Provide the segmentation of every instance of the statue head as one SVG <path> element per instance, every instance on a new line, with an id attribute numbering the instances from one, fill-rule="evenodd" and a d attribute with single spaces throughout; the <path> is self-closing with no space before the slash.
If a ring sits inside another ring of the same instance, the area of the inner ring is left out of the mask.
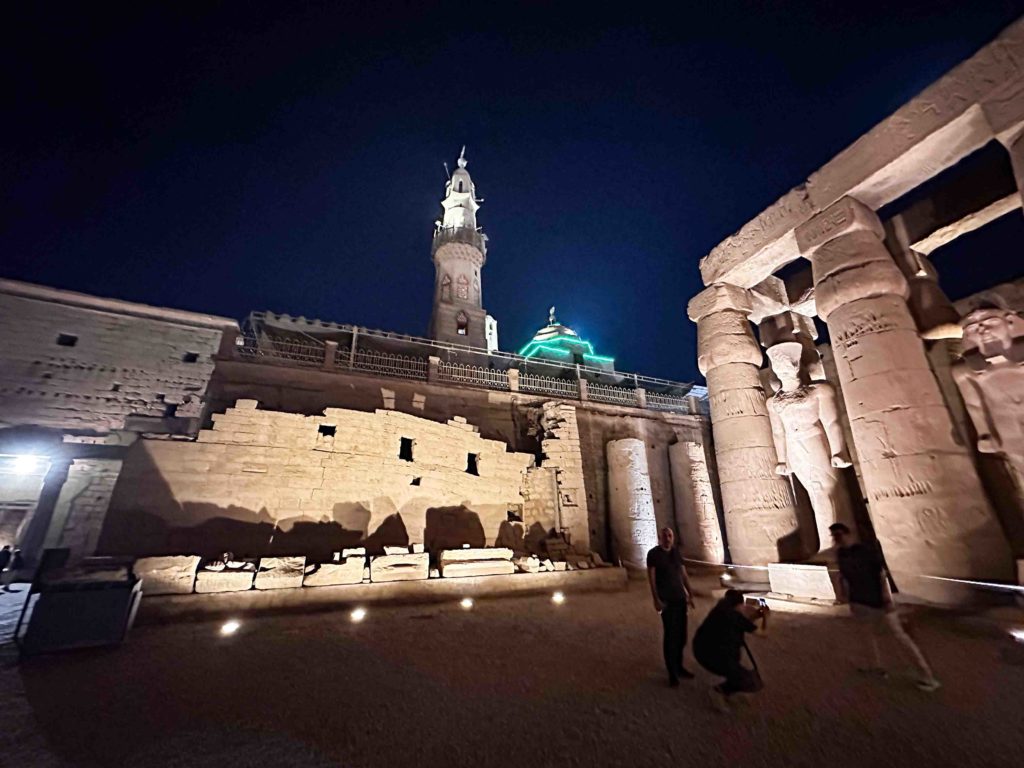
<path id="1" fill-rule="evenodd" d="M 803 348 L 800 342 L 782 342 L 774 345 L 768 349 L 767 353 L 772 371 L 780 382 L 782 391 L 791 391 L 800 387 L 805 382 L 801 367 L 801 360 Z"/>
<path id="2" fill-rule="evenodd" d="M 1012 310 L 995 307 L 983 307 L 970 312 L 960 321 L 963 328 L 963 351 L 965 356 L 975 351 L 987 360 L 1001 356 L 1009 360 L 1016 360 L 1021 357 L 1019 352 L 1015 353 L 1015 342 L 1019 350 L 1024 344 L 1024 318 Z"/>

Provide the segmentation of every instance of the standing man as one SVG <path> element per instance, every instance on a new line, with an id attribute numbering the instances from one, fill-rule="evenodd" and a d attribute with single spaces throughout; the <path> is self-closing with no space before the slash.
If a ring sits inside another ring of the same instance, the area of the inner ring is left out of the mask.
<path id="1" fill-rule="evenodd" d="M 663 527 L 659 533 L 659 544 L 647 553 L 648 578 L 655 610 L 661 614 L 663 629 L 663 651 L 670 687 L 679 686 L 679 678 L 692 679 L 695 675 L 683 667 L 683 652 L 687 638 L 687 606 L 693 606 L 692 592 L 680 552 L 676 546 L 674 532 L 670 527 Z"/>
<path id="2" fill-rule="evenodd" d="M 878 642 L 879 636 L 891 633 L 912 655 L 921 674 L 917 687 L 929 693 L 941 687 L 922 651 L 904 628 L 893 601 L 880 552 L 877 548 L 852 541 L 850 529 L 844 523 L 835 523 L 828 528 L 836 545 L 841 581 L 842 596 L 849 604 L 852 615 L 867 627 L 872 648 L 874 667 L 861 670 L 886 677 Z"/>

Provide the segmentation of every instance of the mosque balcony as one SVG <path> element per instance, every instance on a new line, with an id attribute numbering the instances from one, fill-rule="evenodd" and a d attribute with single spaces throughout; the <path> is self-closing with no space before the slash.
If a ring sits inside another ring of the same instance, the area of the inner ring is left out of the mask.
<path id="1" fill-rule="evenodd" d="M 431 253 L 432 257 L 442 245 L 450 243 L 461 243 L 470 245 L 476 248 L 486 257 L 486 250 L 487 237 L 483 232 L 467 227 L 443 227 L 435 230 L 432 243 Z"/>
<path id="2" fill-rule="evenodd" d="M 398 378 L 440 385 L 513 392 L 545 398 L 554 398 L 707 417 L 709 413 L 707 389 L 690 383 L 643 376 L 584 364 L 567 363 L 443 342 L 404 334 L 272 313 L 253 312 L 245 322 L 231 354 L 223 359 L 340 374 L 355 374 L 384 378 Z"/>

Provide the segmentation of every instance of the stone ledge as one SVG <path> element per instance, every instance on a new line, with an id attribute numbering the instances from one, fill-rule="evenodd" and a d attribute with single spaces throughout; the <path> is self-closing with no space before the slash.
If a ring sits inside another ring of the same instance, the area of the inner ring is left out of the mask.
<path id="1" fill-rule="evenodd" d="M 463 597 L 483 598 L 545 594 L 559 589 L 567 593 L 622 590 L 627 588 L 627 576 L 624 569 L 612 567 L 588 570 L 506 575 L 499 575 L 353 585 L 208 594 L 144 596 L 135 624 L 155 624 L 183 621 L 208 620 L 229 615 L 235 617 L 261 614 L 337 610 L 356 605 L 379 604 L 415 604 L 457 601 Z"/>

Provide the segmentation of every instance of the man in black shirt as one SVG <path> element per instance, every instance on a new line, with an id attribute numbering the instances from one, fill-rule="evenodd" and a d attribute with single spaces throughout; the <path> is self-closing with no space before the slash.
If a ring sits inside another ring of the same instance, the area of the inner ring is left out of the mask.
<path id="1" fill-rule="evenodd" d="M 659 533 L 659 545 L 651 549 L 647 555 L 648 578 L 655 609 L 661 616 L 663 627 L 663 650 L 670 686 L 678 686 L 680 677 L 688 679 L 693 678 L 693 673 L 683 667 L 683 652 L 687 637 L 687 607 L 693 605 L 692 593 L 680 552 L 674 545 L 674 531 L 666 526 Z"/>
<path id="2" fill-rule="evenodd" d="M 745 646 L 745 634 L 757 630 L 753 620 L 761 617 L 763 630 L 766 626 L 768 611 L 767 605 L 755 606 L 746 604 L 743 594 L 731 588 L 709 613 L 695 634 L 693 646 L 694 656 L 701 665 L 709 671 L 725 678 L 724 682 L 714 687 L 711 692 L 713 705 L 721 711 L 728 712 L 727 698 L 734 693 L 754 693 L 763 687 L 760 676 L 755 669 L 745 668 L 740 661 L 741 651 Z"/>
<path id="3" fill-rule="evenodd" d="M 921 673 L 921 677 L 917 684 L 920 689 L 929 692 L 938 689 L 941 685 L 935 676 L 924 654 L 904 628 L 894 604 L 885 573 L 885 566 L 878 547 L 853 542 L 849 528 L 840 522 L 830 526 L 829 530 L 836 545 L 843 597 L 849 604 L 852 615 L 867 626 L 873 653 L 874 667 L 861 670 L 886 677 L 878 642 L 879 634 L 892 633 L 911 653 Z"/>

